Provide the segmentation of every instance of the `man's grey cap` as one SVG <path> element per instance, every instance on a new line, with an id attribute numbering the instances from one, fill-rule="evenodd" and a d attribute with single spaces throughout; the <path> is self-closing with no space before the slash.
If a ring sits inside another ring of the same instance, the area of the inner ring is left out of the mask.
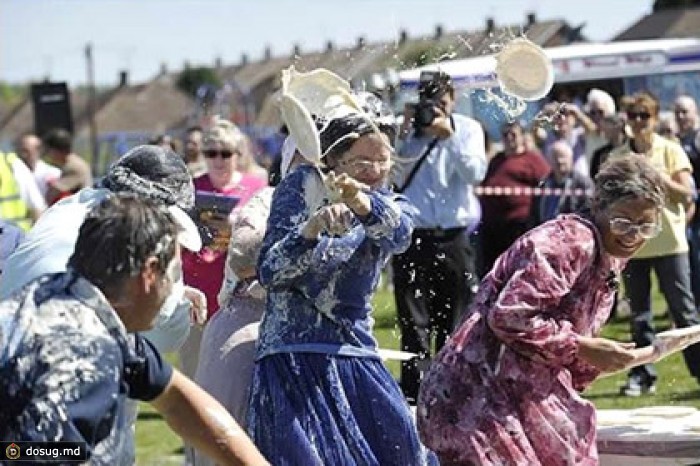
<path id="1" fill-rule="evenodd" d="M 128 191 L 167 205 L 176 205 L 187 212 L 194 207 L 194 187 L 192 178 L 184 161 L 180 156 L 168 148 L 151 145 L 142 145 L 131 149 L 112 165 L 106 175 L 100 182 L 100 186 L 115 192 Z"/>
<path id="2" fill-rule="evenodd" d="M 104 178 L 98 182 L 98 187 L 102 187 L 114 192 L 129 192 L 168 206 L 175 220 L 181 227 L 180 242 L 183 246 L 192 251 L 199 251 L 203 244 L 197 227 L 187 213 L 194 207 L 195 190 L 192 178 L 182 158 L 177 154 L 168 148 L 151 145 L 142 145 L 131 149 L 112 165 Z"/>

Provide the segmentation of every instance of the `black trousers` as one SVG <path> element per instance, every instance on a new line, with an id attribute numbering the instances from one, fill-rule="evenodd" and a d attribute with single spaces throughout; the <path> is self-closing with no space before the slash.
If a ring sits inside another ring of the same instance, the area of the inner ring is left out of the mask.
<path id="1" fill-rule="evenodd" d="M 437 231 L 417 229 L 414 233 L 410 248 L 403 254 L 394 256 L 392 263 L 395 299 L 401 334 L 401 350 L 419 354 L 418 358 L 402 363 L 400 385 L 405 396 L 411 403 L 416 400 L 422 375 L 429 367 L 431 355 L 442 348 L 454 327 L 470 303 L 478 283 L 475 271 L 475 253 L 469 237 L 464 229 L 456 229 Z"/>
<path id="2" fill-rule="evenodd" d="M 519 237 L 530 229 L 530 225 L 527 220 L 513 220 L 495 224 L 481 224 L 478 237 L 482 255 L 479 272 L 479 276 L 484 276 L 489 272 L 500 255 L 508 249 Z"/>

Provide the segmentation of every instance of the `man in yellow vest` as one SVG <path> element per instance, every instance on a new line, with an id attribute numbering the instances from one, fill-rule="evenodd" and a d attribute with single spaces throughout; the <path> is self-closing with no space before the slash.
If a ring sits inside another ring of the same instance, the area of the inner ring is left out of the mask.
<path id="1" fill-rule="evenodd" d="M 46 203 L 31 173 L 24 163 L 13 153 L 0 153 L 0 218 L 16 224 L 26 231 L 30 228 L 32 224 L 46 208 Z"/>

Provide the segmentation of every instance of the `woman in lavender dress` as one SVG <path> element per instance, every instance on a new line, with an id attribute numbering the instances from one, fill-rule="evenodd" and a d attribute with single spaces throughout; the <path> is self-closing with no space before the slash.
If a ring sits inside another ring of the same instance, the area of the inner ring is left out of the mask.
<path id="1" fill-rule="evenodd" d="M 322 174 L 318 167 L 307 163 L 297 166 L 281 182 L 274 193 L 267 231 L 259 262 L 259 278 L 268 291 L 267 307 L 261 326 L 247 427 L 266 458 L 277 466 L 356 466 L 423 466 L 427 460 L 427 452 L 421 444 L 408 406 L 397 384 L 380 359 L 372 332 L 371 298 L 377 286 L 381 270 L 391 254 L 405 250 L 409 246 L 413 225 L 413 210 L 402 197 L 384 188 L 390 166 L 389 137 L 376 133 L 365 117 L 353 114 L 328 121 L 321 133 L 321 144 L 329 174 Z M 325 181 L 339 189 L 328 192 Z"/>
<path id="2" fill-rule="evenodd" d="M 592 210 L 589 215 L 563 215 L 523 235 L 498 260 L 483 281 L 473 306 L 432 365 L 422 384 L 417 411 L 417 421 L 422 440 L 438 455 L 442 466 L 459 465 L 560 466 L 597 464 L 595 408 L 579 394 L 601 373 L 620 370 L 657 357 L 659 353 L 651 347 L 635 349 L 633 345 L 596 337 L 609 313 L 619 274 L 629 257 L 659 231 L 659 213 L 664 204 L 663 182 L 659 174 L 642 156 L 630 156 L 610 162 L 602 168 L 597 178 Z"/>
<path id="3" fill-rule="evenodd" d="M 265 309 L 265 291 L 256 280 L 256 265 L 265 232 L 273 188 L 263 188 L 244 205 L 233 217 L 230 243 L 226 260 L 226 283 L 232 286 L 222 288 L 219 301 L 220 309 L 207 324 L 203 334 L 195 378 L 195 382 L 220 402 L 240 425 L 245 429 L 250 388 L 255 359 L 255 347 L 258 336 L 258 327 Z M 215 463 L 196 450 L 194 463 L 198 466 L 213 466 Z"/>

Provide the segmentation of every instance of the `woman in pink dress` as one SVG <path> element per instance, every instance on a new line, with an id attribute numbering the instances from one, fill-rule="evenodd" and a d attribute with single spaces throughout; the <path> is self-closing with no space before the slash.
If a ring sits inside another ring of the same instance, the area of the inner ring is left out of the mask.
<path id="1" fill-rule="evenodd" d="M 241 206 L 260 189 L 266 185 L 266 181 L 260 177 L 241 173 L 237 168 L 238 159 L 247 148 L 246 137 L 232 122 L 217 118 L 203 136 L 203 150 L 206 166 L 206 173 L 194 179 L 195 191 L 212 192 L 240 198 L 238 206 Z M 207 297 L 207 320 L 219 310 L 217 295 L 224 279 L 224 265 L 230 237 L 230 223 L 228 219 L 219 220 L 209 219 L 207 225 L 216 227 L 213 242 L 196 253 L 182 254 L 184 280 L 187 285 L 201 290 Z M 187 341 L 180 351 L 181 370 L 190 377 L 194 377 L 198 358 L 202 330 L 193 326 Z"/>
<path id="2" fill-rule="evenodd" d="M 233 123 L 218 118 L 211 129 L 205 132 L 203 139 L 206 173 L 194 179 L 195 191 L 212 192 L 240 198 L 238 206 L 242 206 L 246 201 L 267 184 L 265 179 L 254 174 L 244 173 L 237 169 L 238 160 L 248 148 L 246 137 Z M 219 309 L 217 297 L 224 275 L 224 266 L 230 231 L 230 225 L 222 225 L 213 245 L 203 248 L 199 253 L 183 256 L 184 276 L 186 284 L 204 291 L 208 302 L 208 319 Z"/>
<path id="3" fill-rule="evenodd" d="M 460 465 L 561 466 L 598 464 L 595 407 L 579 395 L 601 373 L 618 371 L 658 357 L 653 347 L 639 348 L 597 336 L 609 313 L 620 273 L 626 262 L 647 240 L 659 233 L 658 217 L 665 200 L 661 176 L 643 157 L 634 155 L 613 161 L 604 166 L 597 177 L 595 194 L 590 214 L 565 214 L 523 235 L 501 256 L 484 279 L 472 307 L 434 362 L 422 383 L 417 412 L 418 425 L 423 442 L 438 455 L 442 466 Z"/>
<path id="4" fill-rule="evenodd" d="M 206 167 L 206 173 L 194 179 L 195 190 L 232 196 L 239 198 L 238 208 L 268 183 L 265 179 L 253 174 L 243 173 L 238 169 L 238 160 L 249 147 L 246 137 L 234 124 L 227 120 L 216 118 L 211 127 L 203 134 L 203 150 Z M 229 219 L 218 220 L 209 218 L 206 223 L 210 227 L 215 226 L 213 242 L 196 253 L 187 253 L 183 251 L 182 257 L 184 282 L 189 286 L 199 289 L 205 294 L 207 301 L 207 321 L 220 309 L 217 296 L 223 282 L 226 255 L 231 238 L 231 225 Z M 190 378 L 195 378 L 202 336 L 202 327 L 192 326 L 187 339 L 179 351 L 180 367 L 181 371 Z M 194 451 L 187 446 L 184 454 L 191 465 Z"/>

